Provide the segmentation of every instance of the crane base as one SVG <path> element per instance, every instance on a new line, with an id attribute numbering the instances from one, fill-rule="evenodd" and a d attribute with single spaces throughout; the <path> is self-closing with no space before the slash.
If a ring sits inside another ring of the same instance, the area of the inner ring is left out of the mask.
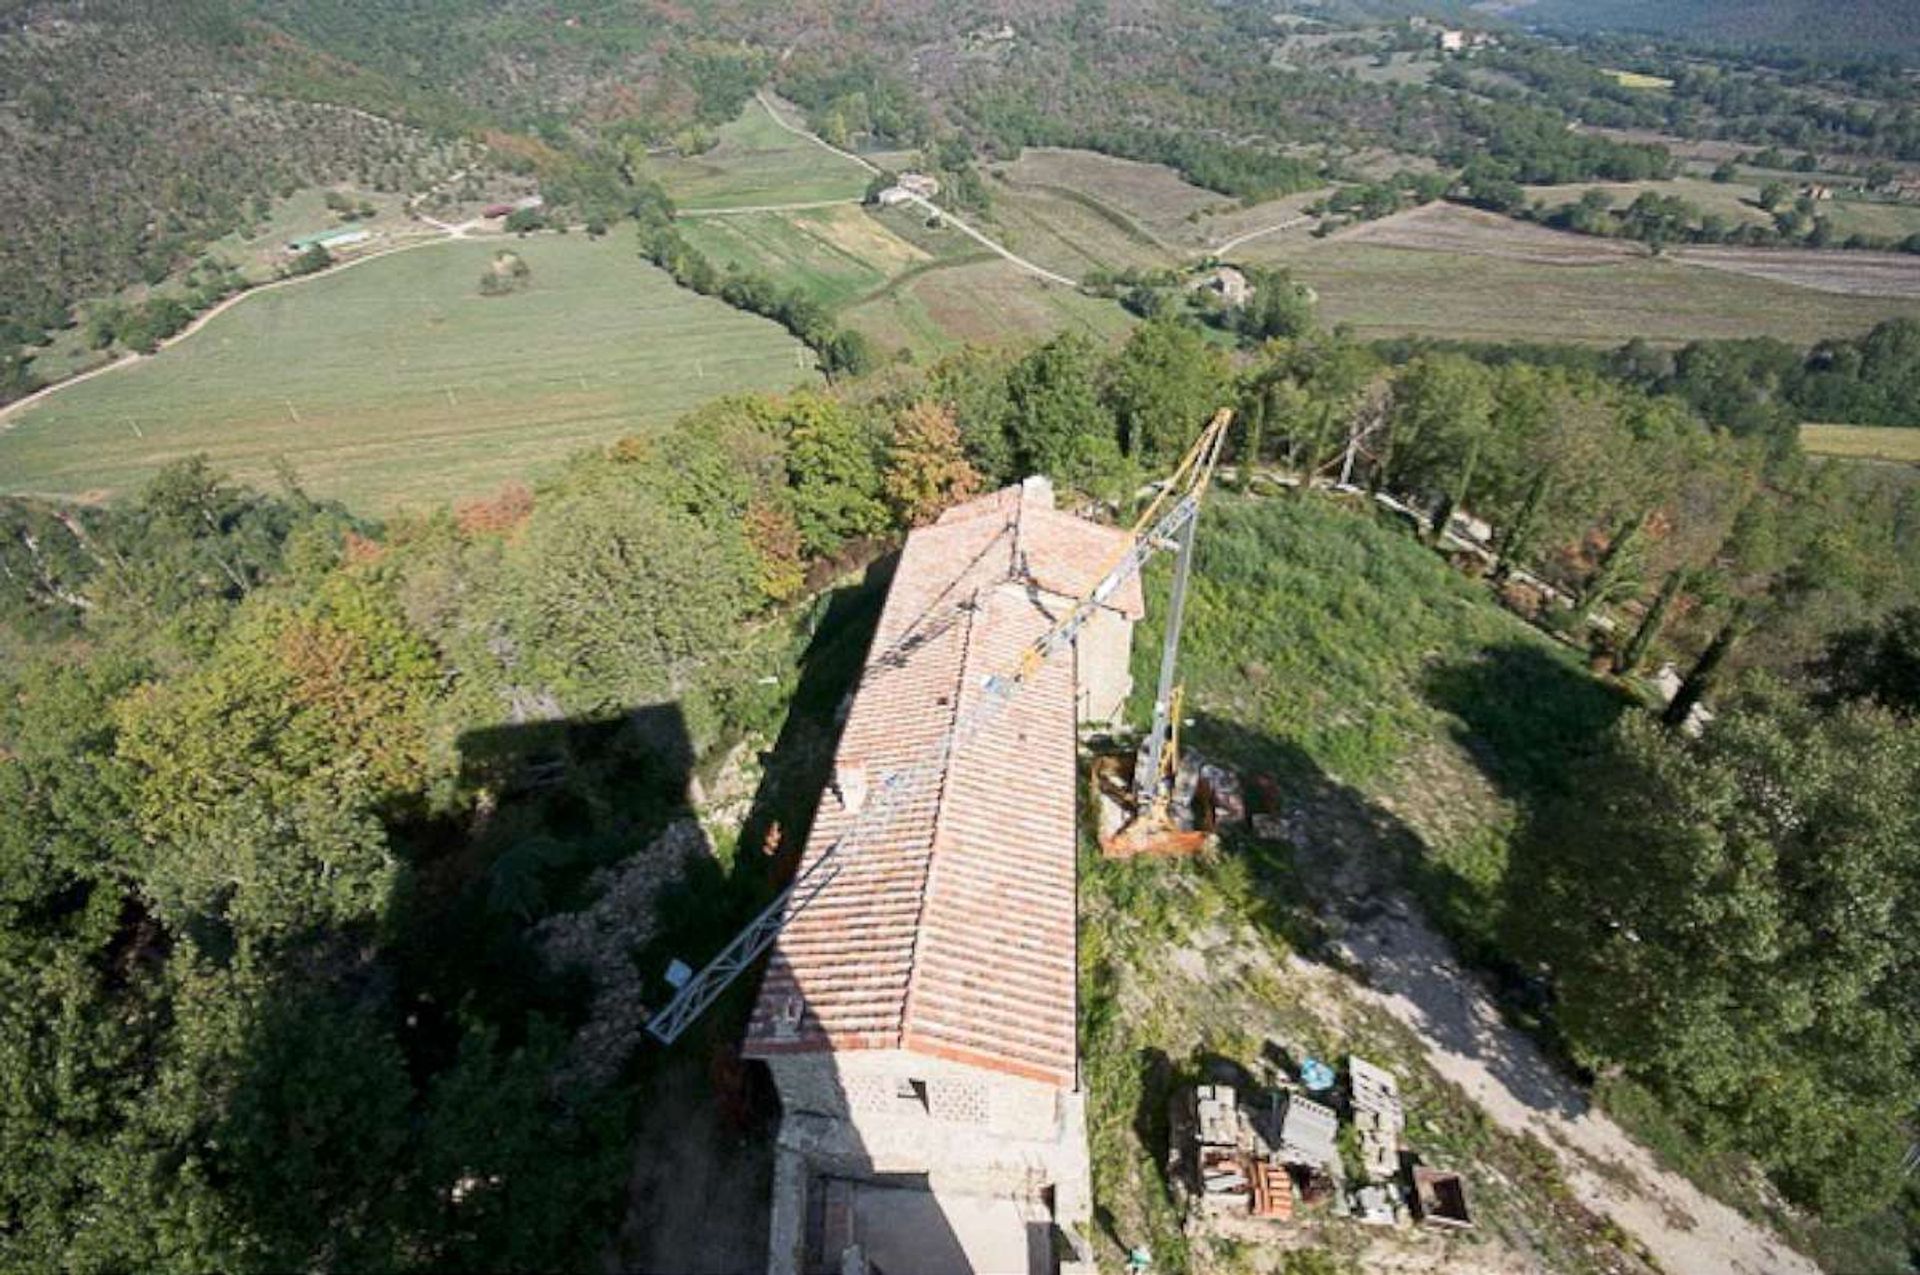
<path id="1" fill-rule="evenodd" d="M 1181 829 L 1166 821 L 1135 819 L 1110 836 L 1100 840 L 1103 857 L 1114 859 L 1142 857 L 1171 858 L 1197 855 L 1207 849 L 1214 839 L 1211 832 L 1195 829 Z"/>

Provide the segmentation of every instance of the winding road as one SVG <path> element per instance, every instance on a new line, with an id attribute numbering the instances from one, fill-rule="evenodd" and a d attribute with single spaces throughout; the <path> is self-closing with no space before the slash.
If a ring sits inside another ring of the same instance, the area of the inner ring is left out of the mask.
<path id="1" fill-rule="evenodd" d="M 1047 282 L 1076 289 L 1080 286 L 1079 281 L 1040 266 L 1020 256 L 986 235 L 951 211 L 940 207 L 919 196 L 908 194 L 907 199 L 935 215 L 1011 263 Z M 765 91 L 756 92 L 756 98 L 779 127 L 859 166 L 871 174 L 878 175 L 883 171 L 863 157 L 833 145 L 809 130 L 797 126 L 784 119 Z"/>
<path id="2" fill-rule="evenodd" d="M 1221 254 L 1252 240 L 1299 226 L 1314 221 L 1313 216 L 1299 215 L 1285 221 L 1243 233 L 1228 239 L 1212 247 L 1209 251 L 1212 255 Z"/>

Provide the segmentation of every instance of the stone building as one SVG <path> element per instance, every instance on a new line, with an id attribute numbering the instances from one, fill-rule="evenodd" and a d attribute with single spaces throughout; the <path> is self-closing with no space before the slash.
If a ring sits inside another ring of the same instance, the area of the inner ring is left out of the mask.
<path id="1" fill-rule="evenodd" d="M 800 866 L 803 872 L 838 841 L 830 883 L 784 927 L 759 993 L 744 1052 L 768 1064 L 782 1100 L 769 1271 L 839 1271 L 850 1249 L 878 1270 L 1036 1272 L 1077 1269 L 1091 1207 L 1083 1092 L 1076 1047 L 1076 722 L 1112 718 L 1127 695 L 1131 626 L 1142 612 L 1138 581 L 1128 584 L 1080 635 L 1074 655 L 1042 666 L 998 713 L 944 755 L 940 744 L 980 699 L 986 677 L 1011 669 L 1025 648 L 1097 582 L 1128 547 L 1127 534 L 1057 511 L 1044 480 L 1032 480 L 957 507 L 907 538 Z"/>

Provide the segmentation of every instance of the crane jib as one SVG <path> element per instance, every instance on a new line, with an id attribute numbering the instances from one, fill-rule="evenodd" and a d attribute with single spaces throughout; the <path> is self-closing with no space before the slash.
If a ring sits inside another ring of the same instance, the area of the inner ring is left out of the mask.
<path id="1" fill-rule="evenodd" d="M 1029 676 L 1074 639 L 1092 616 L 1160 550 L 1176 545 L 1195 519 L 1231 414 L 1222 410 L 1188 456 L 1197 463 L 1190 471 L 1184 462 L 1175 482 L 1182 495 L 1147 526 L 1144 515 L 1125 554 L 1075 606 L 1027 649 L 1011 672 L 992 675 L 983 681 L 981 699 L 955 723 L 925 759 L 884 777 L 878 797 L 864 808 L 854 826 L 845 831 L 711 961 L 681 984 L 672 999 L 647 1021 L 648 1032 L 669 1045 L 772 945 L 788 922 L 820 894 L 855 852 L 862 837 L 886 826 L 893 808 L 922 778 L 943 772 L 954 752 L 993 720 Z"/>

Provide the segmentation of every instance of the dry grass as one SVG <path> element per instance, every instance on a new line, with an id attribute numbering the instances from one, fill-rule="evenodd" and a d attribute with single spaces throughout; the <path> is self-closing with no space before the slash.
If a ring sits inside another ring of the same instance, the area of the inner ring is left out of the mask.
<path id="1" fill-rule="evenodd" d="M 1605 70 L 1603 73 L 1614 79 L 1621 86 L 1629 89 L 1660 90 L 1672 89 L 1674 81 L 1668 78 L 1623 70 Z"/>
<path id="2" fill-rule="evenodd" d="M 1056 286 L 1045 285 L 1001 258 L 939 265 L 904 277 L 881 293 L 845 311 L 842 318 L 888 352 L 905 349 L 918 356 L 938 355 L 970 344 L 991 346 L 1040 339 L 1062 330 L 1076 330 L 1103 344 L 1131 328 L 1131 319 L 1118 306 Z"/>
<path id="3" fill-rule="evenodd" d="M 995 169 L 1013 186 L 1070 191 L 1095 200 L 1131 222 L 1157 241 L 1171 248 L 1196 250 L 1204 245 L 1204 235 L 1197 222 L 1211 210 L 1231 210 L 1238 206 L 1228 197 L 1190 184 L 1166 166 L 1109 157 L 1089 151 L 1042 147 L 1025 149 L 1018 161 Z"/>
<path id="4" fill-rule="evenodd" d="M 1328 247 L 1358 246 L 1410 249 L 1487 257 L 1550 266 L 1587 266 L 1647 257 L 1646 249 L 1636 244 L 1550 230 L 1491 213 L 1437 201 L 1400 214 L 1340 231 L 1323 242 Z"/>
<path id="5" fill-rule="evenodd" d="M 1688 264 L 1821 292 L 1859 297 L 1920 299 L 1920 255 L 1834 250 L 1752 249 L 1706 247 L 1680 249 L 1675 256 Z M 1898 308 L 1900 313 L 1913 314 L 1912 305 Z"/>
<path id="6" fill-rule="evenodd" d="M 1911 304 L 1884 297 L 1835 295 L 1736 273 L 1692 267 L 1677 261 L 1628 255 L 1578 257 L 1558 262 L 1524 247 L 1519 255 L 1381 245 L 1365 239 L 1337 236 L 1327 240 L 1283 245 L 1269 259 L 1288 267 L 1318 290 L 1322 322 L 1351 324 L 1361 337 L 1420 336 L 1444 339 L 1555 341 L 1615 345 L 1637 336 L 1656 343 L 1677 344 L 1699 339 L 1770 335 L 1802 345 L 1836 334 L 1863 332 L 1881 320 L 1912 312 Z"/>
<path id="7" fill-rule="evenodd" d="M 1171 248 L 1139 222 L 1095 196 L 1063 187 L 1005 183 L 995 186 L 992 217 L 1001 239 L 1010 249 L 1047 268 L 1075 278 L 1093 269 L 1154 268 L 1178 265 L 1184 254 Z"/>
<path id="8" fill-rule="evenodd" d="M 1815 455 L 1920 465 L 1920 428 L 1808 423 L 1801 426 L 1800 441 L 1806 451 Z"/>

